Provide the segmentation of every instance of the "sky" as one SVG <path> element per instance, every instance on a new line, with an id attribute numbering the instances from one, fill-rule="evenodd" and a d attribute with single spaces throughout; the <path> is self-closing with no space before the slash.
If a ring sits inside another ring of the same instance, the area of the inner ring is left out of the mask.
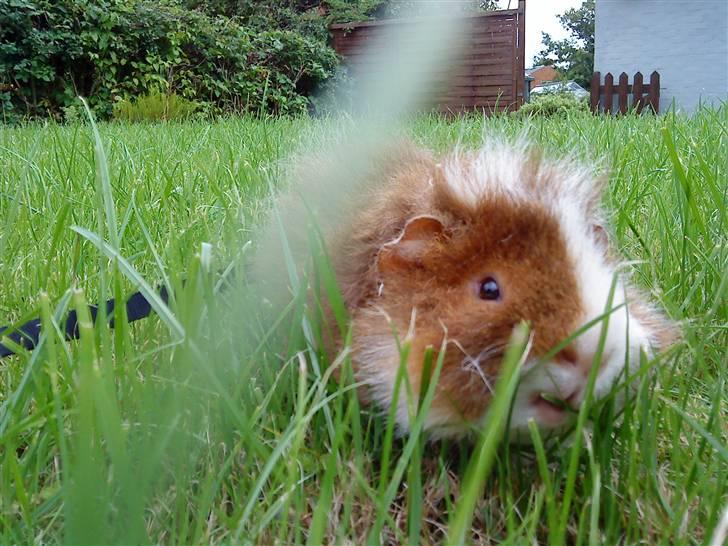
<path id="1" fill-rule="evenodd" d="M 546 32 L 556 39 L 566 38 L 567 34 L 556 17 L 567 9 L 579 7 L 583 0 L 526 0 L 526 41 L 525 45 L 526 51 L 525 62 L 526 68 L 531 67 L 533 58 L 541 49 L 541 31 Z M 509 0 L 499 0 L 500 8 L 508 8 Z M 517 7 L 517 0 L 510 0 L 510 4 L 511 8 Z"/>

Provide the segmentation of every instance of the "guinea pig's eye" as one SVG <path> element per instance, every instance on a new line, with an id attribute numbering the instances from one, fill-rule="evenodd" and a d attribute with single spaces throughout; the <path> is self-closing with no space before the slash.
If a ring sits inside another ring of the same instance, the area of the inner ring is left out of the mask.
<path id="1" fill-rule="evenodd" d="M 479 291 L 479 297 L 484 300 L 488 300 L 491 301 L 500 299 L 500 290 L 497 281 L 491 277 L 487 277 L 481 281 Z"/>

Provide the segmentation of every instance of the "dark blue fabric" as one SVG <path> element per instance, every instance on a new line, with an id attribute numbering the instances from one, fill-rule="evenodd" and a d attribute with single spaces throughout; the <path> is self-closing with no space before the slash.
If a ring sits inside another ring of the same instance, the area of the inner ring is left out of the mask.
<path id="1" fill-rule="evenodd" d="M 34 319 L 5 334 L 11 327 L 0 327 L 0 337 L 5 336 L 17 344 L 29 350 L 34 349 L 39 342 L 41 331 L 41 319 Z M 135 292 L 126 300 L 126 314 L 129 323 L 149 316 L 152 311 L 151 305 L 140 292 Z M 65 334 L 67 339 L 78 339 L 79 335 L 77 312 L 73 310 L 68 313 L 65 323 Z M 115 303 L 114 298 L 106 301 L 106 314 L 110 319 L 109 324 L 113 329 L 114 325 L 113 315 Z M 10 348 L 0 343 L 0 359 L 15 354 Z M 158 290 L 161 298 L 166 304 L 170 296 L 165 286 Z M 90 304 L 89 309 L 93 322 L 95 322 L 98 314 L 98 307 Z"/>

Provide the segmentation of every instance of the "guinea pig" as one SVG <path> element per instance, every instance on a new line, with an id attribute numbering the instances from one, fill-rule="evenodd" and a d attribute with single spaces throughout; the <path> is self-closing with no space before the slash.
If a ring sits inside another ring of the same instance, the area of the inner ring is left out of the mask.
<path id="1" fill-rule="evenodd" d="M 431 437 L 461 436 L 484 421 L 507 344 L 515 326 L 525 320 L 533 336 L 512 410 L 511 429 L 522 430 L 532 418 L 544 430 L 565 426 L 584 400 L 587 378 L 598 350 L 602 322 L 598 320 L 548 361 L 542 359 L 556 346 L 605 312 L 614 278 L 616 283 L 605 341 L 593 393 L 596 400 L 607 395 L 622 375 L 627 359 L 636 370 L 643 350 L 650 356 L 670 346 L 677 338 L 677 328 L 631 286 L 609 241 L 600 205 L 603 182 L 574 160 L 552 159 L 524 143 L 489 142 L 477 151 L 455 151 L 438 159 L 429 152 L 411 147 L 400 148 L 377 179 L 367 183 L 362 207 L 349 212 L 329 241 L 329 253 L 352 324 L 351 360 L 355 378 L 364 384 L 363 397 L 387 411 L 391 404 L 401 358 L 396 337 L 411 342 L 405 368 L 416 398 L 423 383 L 423 355 L 429 346 L 437 352 L 446 339 L 446 348 L 441 373 L 425 426 Z M 402 433 L 410 426 L 405 395 L 400 395 L 396 410 L 397 425 Z"/>

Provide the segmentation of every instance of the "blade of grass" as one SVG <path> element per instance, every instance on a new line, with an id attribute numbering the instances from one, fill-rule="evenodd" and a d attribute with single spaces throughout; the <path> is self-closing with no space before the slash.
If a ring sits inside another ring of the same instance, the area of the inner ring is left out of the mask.
<path id="1" fill-rule="evenodd" d="M 179 341 L 185 337 L 185 330 L 177 319 L 158 294 L 122 255 L 98 235 L 84 228 L 77 226 L 73 226 L 70 228 L 89 241 L 105 255 L 111 259 L 115 260 L 121 272 L 138 288 L 150 305 Z"/>
<path id="2" fill-rule="evenodd" d="M 567 479 L 564 489 L 562 504 L 561 516 L 557 527 L 550 529 L 549 538 L 549 543 L 553 545 L 565 543 L 569 516 L 577 478 L 578 465 L 581 452 L 583 433 L 593 396 L 593 392 L 605 345 L 612 305 L 619 278 L 615 274 L 613 278 L 605 307 L 604 317 L 601 328 L 596 351 L 588 377 L 584 400 L 580 408 L 574 433 L 574 443 L 571 448 L 567 473 Z"/>
<path id="3" fill-rule="evenodd" d="M 108 163 L 106 154 L 93 114 L 84 98 L 79 97 L 83 105 L 92 130 L 93 137 L 96 172 L 98 207 L 104 214 L 107 234 L 112 248 L 118 251 L 120 246 L 116 214 L 108 167 Z M 101 232 L 100 225 L 99 232 Z"/>
<path id="4" fill-rule="evenodd" d="M 466 470 L 462 483 L 462 490 L 449 526 L 447 541 L 447 545 L 459 545 L 464 543 L 473 518 L 474 511 L 477 501 L 481 496 L 494 461 L 496 452 L 501 442 L 511 405 L 520 377 L 520 370 L 527 356 L 530 343 L 528 328 L 525 324 L 520 324 L 514 330 L 503 360 L 500 375 L 495 387 L 493 398 L 487 414 L 486 421 L 474 454 Z"/>

